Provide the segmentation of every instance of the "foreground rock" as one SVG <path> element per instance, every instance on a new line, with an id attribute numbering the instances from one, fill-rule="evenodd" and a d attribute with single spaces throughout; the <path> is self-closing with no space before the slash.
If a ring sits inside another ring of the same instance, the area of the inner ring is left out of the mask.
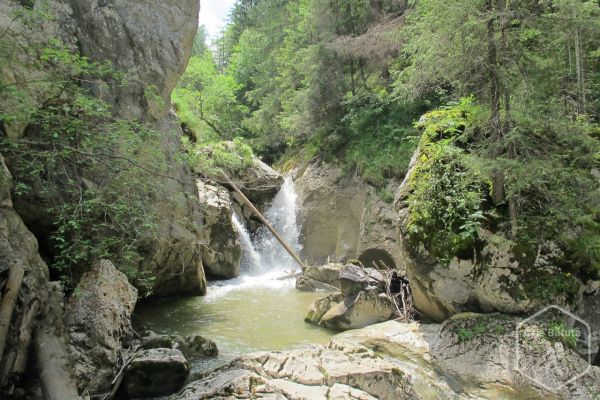
<path id="1" fill-rule="evenodd" d="M 182 387 L 190 372 L 190 367 L 188 362 L 181 351 L 173 349 L 160 348 L 141 351 L 128 366 L 125 373 L 124 383 L 125 389 L 130 398 L 149 398 L 162 396 L 172 394 Z"/>
<path id="2" fill-rule="evenodd" d="M 232 222 L 232 205 L 228 191 L 222 186 L 206 183 L 199 180 L 197 182 L 199 203 L 205 214 L 205 222 L 203 233 L 205 238 L 206 248 L 203 254 L 204 271 L 212 278 L 232 279 L 239 275 L 242 250 L 241 245 L 237 238 L 238 234 Z"/>
<path id="3" fill-rule="evenodd" d="M 88 273 L 84 274 L 69 300 L 64 318 L 69 340 L 68 351 L 71 362 L 75 369 L 78 387 L 82 392 L 85 388 L 91 393 L 102 393 L 108 389 L 111 381 L 116 374 L 120 351 L 124 342 L 132 336 L 131 316 L 137 300 L 137 290 L 129 284 L 126 276 L 117 270 L 111 262 L 104 260 L 94 265 Z"/>
<path id="4" fill-rule="evenodd" d="M 331 329 L 340 331 L 360 328 L 390 319 L 396 311 L 392 300 L 386 293 L 386 284 L 384 276 L 378 271 L 370 268 L 364 268 L 350 264 L 338 270 L 338 285 L 340 292 L 333 293 L 324 298 L 315 301 L 310 307 L 305 321 Z"/>
<path id="5" fill-rule="evenodd" d="M 286 352 L 262 352 L 242 357 L 229 365 L 189 385 L 171 400 L 224 399 L 228 398 L 251 399 L 324 400 L 333 399 L 445 399 L 572 399 L 593 400 L 600 389 L 600 368 L 593 367 L 589 373 L 574 384 L 548 391 L 540 384 L 532 381 L 513 368 L 515 352 L 514 329 L 518 320 L 497 315 L 485 316 L 470 314 L 454 319 L 443 325 L 406 324 L 390 321 L 363 329 L 346 332 L 335 336 L 327 346 L 310 346 Z M 550 342 L 541 335 L 535 345 L 522 347 L 522 367 L 534 372 L 533 377 L 544 385 L 559 381 L 565 377 L 559 374 L 574 374 L 588 365 L 571 350 Z M 456 332 L 480 326 L 485 328 L 467 339 Z M 536 349 L 538 345 L 548 350 L 542 364 Z M 555 365 L 562 365 L 568 370 L 559 372 Z"/>

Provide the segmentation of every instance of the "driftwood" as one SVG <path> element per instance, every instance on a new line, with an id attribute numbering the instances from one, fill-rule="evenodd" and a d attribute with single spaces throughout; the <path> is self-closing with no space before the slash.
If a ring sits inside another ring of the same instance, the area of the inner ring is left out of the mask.
<path id="1" fill-rule="evenodd" d="M 111 383 L 113 385 L 111 392 L 106 395 L 102 400 L 113 400 L 117 393 L 121 385 L 125 375 L 125 372 L 130 363 L 133 361 L 142 350 L 143 349 L 136 349 L 130 357 L 126 359 L 121 368 Z"/>
<path id="2" fill-rule="evenodd" d="M 236 193 L 240 195 L 243 200 L 250 208 L 259 219 L 265 226 L 275 237 L 295 261 L 300 265 L 303 270 L 307 267 L 298 255 L 284 239 L 279 234 L 270 223 L 243 193 L 231 179 L 227 175 L 221 174 L 224 180 Z"/>
<path id="3" fill-rule="evenodd" d="M 81 398 L 78 394 L 76 383 L 69 369 L 68 359 L 62 324 L 62 310 L 61 301 L 63 296 L 62 291 L 57 288 L 51 288 L 48 303 L 46 314 L 40 325 L 36 330 L 35 337 L 36 359 L 45 400 L 80 400 Z"/>
<path id="4" fill-rule="evenodd" d="M 26 371 L 33 329 L 35 321 L 39 308 L 39 300 L 36 298 L 27 302 L 20 323 L 16 345 L 10 347 L 5 354 L 2 364 L 2 369 L 0 379 L 1 384 L 9 394 L 13 394 L 14 384 L 17 383 Z"/>
<path id="5" fill-rule="evenodd" d="M 6 286 L 4 295 L 0 304 L 0 361 L 3 357 L 6 342 L 7 336 L 10 326 L 13 312 L 20 289 L 23 281 L 24 273 L 24 269 L 21 264 L 16 263 L 10 268 L 9 277 Z"/>
<path id="6" fill-rule="evenodd" d="M 34 299 L 31 303 L 22 320 L 19 337 L 19 342 L 17 348 L 15 361 L 12 370 L 12 374 L 17 375 L 25 374 L 32 334 L 34 321 L 39 309 L 39 299 Z"/>

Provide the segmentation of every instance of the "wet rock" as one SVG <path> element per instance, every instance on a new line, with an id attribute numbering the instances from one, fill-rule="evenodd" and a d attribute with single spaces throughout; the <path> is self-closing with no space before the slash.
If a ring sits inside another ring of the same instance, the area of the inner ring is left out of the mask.
<path id="1" fill-rule="evenodd" d="M 326 292 L 334 292 L 339 290 L 339 288 L 306 276 L 299 276 L 296 281 L 296 289 L 300 291 L 309 292 L 323 291 Z"/>
<path id="2" fill-rule="evenodd" d="M 131 398 L 143 398 L 156 397 L 168 395 L 177 391 L 182 387 L 190 372 L 190 367 L 187 360 L 179 350 L 169 349 L 151 349 L 140 352 L 130 364 L 125 371 L 124 385 L 126 391 Z"/>
<path id="3" fill-rule="evenodd" d="M 232 222 L 232 207 L 229 192 L 223 187 L 215 184 L 211 184 L 198 180 L 197 183 L 199 203 L 205 214 L 205 224 L 203 230 L 205 238 L 206 248 L 203 254 L 204 269 L 209 276 L 214 278 L 231 279 L 239 276 L 242 253 L 241 245 L 237 237 L 237 231 Z"/>
<path id="4" fill-rule="evenodd" d="M 64 320 L 69 339 L 68 347 L 69 359 L 74 366 L 79 390 L 87 389 L 91 394 L 100 393 L 109 388 L 110 382 L 117 373 L 117 367 L 120 351 L 124 342 L 132 336 L 131 316 L 137 300 L 137 290 L 129 284 L 126 276 L 117 270 L 110 261 L 102 260 L 93 266 L 90 271 L 84 274 L 68 301 Z"/>
<path id="5" fill-rule="evenodd" d="M 370 325 L 385 321 L 391 318 L 395 311 L 394 305 L 387 295 L 375 289 L 361 291 L 352 296 L 346 296 L 342 302 L 337 303 L 331 302 L 329 310 L 323 315 L 318 324 L 327 328 L 339 331 L 361 328 Z"/>
<path id="6" fill-rule="evenodd" d="M 309 307 L 305 321 L 311 323 L 318 324 L 326 313 L 331 309 L 334 304 L 338 304 L 344 300 L 344 297 L 341 293 L 337 292 L 317 300 L 312 303 Z"/>
<path id="7" fill-rule="evenodd" d="M 187 359 L 191 360 L 201 358 L 218 356 L 218 349 L 216 344 L 211 340 L 198 335 L 192 335 L 185 337 L 178 335 L 157 335 L 152 332 L 148 332 L 141 340 L 141 346 L 145 349 L 167 348 L 180 350 Z"/>
<path id="8" fill-rule="evenodd" d="M 307 346 L 289 351 L 261 352 L 244 356 L 199 381 L 190 384 L 172 400 L 219 399 L 231 398 L 246 399 L 329 399 L 394 400 L 401 399 L 464 400 L 470 399 L 593 400 L 599 388 L 600 368 L 594 367 L 576 383 L 553 391 L 545 389 L 513 368 L 515 352 L 515 328 L 519 319 L 497 315 L 479 315 L 470 314 L 457 316 L 444 325 L 411 323 L 391 321 L 335 335 L 327 346 Z M 542 335 L 537 345 L 523 348 L 521 355 L 525 367 L 541 367 L 538 377 L 544 385 L 561 378 L 553 368 L 560 359 L 567 360 L 565 377 L 585 367 L 585 363 L 572 349 L 562 348 L 563 353 L 552 351 L 546 354 L 541 364 L 538 344 L 543 349 L 559 349 Z M 483 326 L 467 341 L 459 337 L 458 330 L 475 326 Z"/>
<path id="9" fill-rule="evenodd" d="M 343 267 L 343 264 L 335 263 L 331 263 L 321 266 L 308 266 L 304 271 L 304 276 L 327 284 L 339 288 L 340 284 L 340 272 Z"/>

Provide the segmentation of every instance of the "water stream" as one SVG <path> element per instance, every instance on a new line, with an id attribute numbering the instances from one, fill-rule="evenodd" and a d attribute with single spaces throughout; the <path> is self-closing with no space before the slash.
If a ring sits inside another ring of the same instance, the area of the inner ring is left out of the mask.
<path id="1" fill-rule="evenodd" d="M 209 283 L 207 295 L 203 297 L 163 300 L 142 304 L 136 308 L 135 324 L 162 334 L 174 333 L 183 335 L 198 334 L 216 341 L 220 351 L 219 358 L 199 361 L 194 364 L 195 371 L 214 367 L 240 355 L 254 351 L 287 349 L 306 343 L 326 343 L 333 333 L 306 323 L 303 319 L 309 306 L 315 299 L 323 297 L 323 293 L 303 293 L 296 290 L 293 279 L 282 279 L 299 268 L 267 229 L 260 228 L 253 239 L 238 216 L 234 214 L 233 223 L 237 229 L 243 252 L 240 278 Z M 297 222 L 297 198 L 291 178 L 287 178 L 266 214 L 268 219 L 292 247 L 301 251 L 299 228 Z"/>

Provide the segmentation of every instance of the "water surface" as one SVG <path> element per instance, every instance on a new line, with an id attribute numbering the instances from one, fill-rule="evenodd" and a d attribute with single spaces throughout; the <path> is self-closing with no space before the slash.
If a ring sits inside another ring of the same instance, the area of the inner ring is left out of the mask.
<path id="1" fill-rule="evenodd" d="M 325 293 L 307 293 L 296 291 L 293 280 L 278 280 L 272 275 L 262 276 L 246 276 L 230 281 L 214 283 L 209 286 L 207 296 L 191 298 L 159 300 L 137 306 L 135 316 L 135 325 L 163 334 L 178 334 L 182 335 L 199 334 L 216 342 L 220 352 L 219 358 L 200 361 L 194 364 L 194 370 L 211 368 L 226 362 L 240 355 L 256 351 L 290 349 L 306 343 L 326 344 L 334 333 L 303 321 L 309 305 L 318 298 L 325 297 Z"/>

